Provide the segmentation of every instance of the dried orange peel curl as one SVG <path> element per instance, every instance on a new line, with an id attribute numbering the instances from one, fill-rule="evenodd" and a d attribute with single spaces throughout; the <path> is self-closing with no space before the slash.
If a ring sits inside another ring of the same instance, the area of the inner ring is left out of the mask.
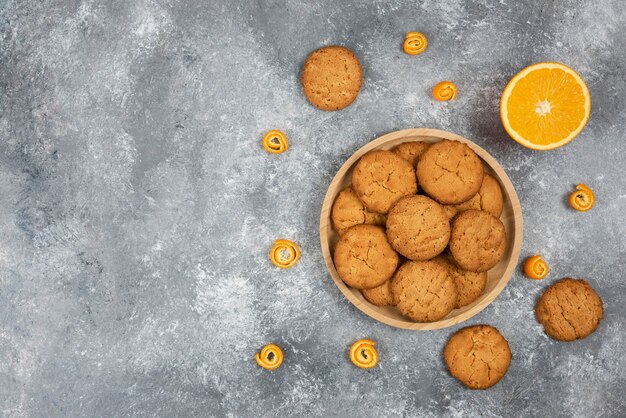
<path id="1" fill-rule="evenodd" d="M 361 339 L 356 342 L 351 346 L 350 353 L 350 359 L 354 365 L 360 368 L 371 368 L 375 367 L 378 362 L 378 354 L 374 346 L 377 344 L 374 341 L 366 339 Z"/>
<path id="2" fill-rule="evenodd" d="M 286 135 L 282 132 L 278 130 L 271 130 L 264 135 L 263 140 L 263 145 L 266 150 L 271 153 L 275 154 L 279 154 L 285 152 L 289 146 L 288 141 Z"/>
<path id="3" fill-rule="evenodd" d="M 449 81 L 442 81 L 436 85 L 433 89 L 432 93 L 435 99 L 441 101 L 447 101 L 456 99 L 457 93 L 457 88 L 455 84 Z"/>
<path id="4" fill-rule="evenodd" d="M 427 38 L 422 33 L 418 32 L 407 32 L 403 46 L 404 52 L 410 55 L 417 55 L 425 51 L 428 45 Z"/>
<path id="5" fill-rule="evenodd" d="M 571 206 L 575 209 L 579 211 L 585 212 L 590 210 L 593 208 L 595 201 L 595 196 L 593 192 L 589 187 L 584 184 L 578 184 L 575 191 L 570 195 L 569 201 Z"/>
<path id="6" fill-rule="evenodd" d="M 542 258 L 540 255 L 535 255 L 527 259 L 524 264 L 524 273 L 530 278 L 536 280 L 540 280 L 546 277 L 549 271 L 548 265 Z"/>
<path id="7" fill-rule="evenodd" d="M 278 368 L 282 364 L 283 360 L 283 354 L 281 349 L 277 345 L 273 344 L 268 344 L 262 348 L 260 352 L 256 354 L 255 358 L 258 365 L 263 368 L 267 370 L 274 370 Z"/>
<path id="8" fill-rule="evenodd" d="M 283 269 L 291 268 L 295 265 L 300 257 L 300 248 L 293 242 L 286 239 L 277 239 L 274 243 L 270 251 L 269 257 L 271 262 L 276 266 Z"/>

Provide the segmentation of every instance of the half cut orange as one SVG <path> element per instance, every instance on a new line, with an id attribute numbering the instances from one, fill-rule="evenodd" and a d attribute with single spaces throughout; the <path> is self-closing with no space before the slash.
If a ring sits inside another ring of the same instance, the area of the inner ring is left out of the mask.
<path id="1" fill-rule="evenodd" d="M 553 62 L 542 62 L 527 67 L 512 78 L 503 92 L 500 105 L 501 120 L 506 131 L 515 141 L 528 148 L 539 150 L 550 150 L 563 146 L 575 138 L 584 128 L 590 115 L 591 103 L 589 91 L 584 81 L 578 73 L 564 64 Z"/>

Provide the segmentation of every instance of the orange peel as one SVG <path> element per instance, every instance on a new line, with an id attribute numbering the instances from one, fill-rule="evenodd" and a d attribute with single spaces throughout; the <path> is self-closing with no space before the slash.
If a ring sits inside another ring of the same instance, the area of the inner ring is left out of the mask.
<path id="1" fill-rule="evenodd" d="M 285 152 L 289 146 L 288 141 L 286 135 L 282 132 L 278 130 L 271 130 L 264 135 L 263 140 L 263 145 L 265 149 L 269 152 L 273 154 L 279 154 Z"/>
<path id="2" fill-rule="evenodd" d="M 595 201 L 595 195 L 589 187 L 584 184 L 578 184 L 575 191 L 570 195 L 569 201 L 571 206 L 578 211 L 585 212 L 590 210 L 593 208 Z"/>
<path id="3" fill-rule="evenodd" d="M 540 280 L 546 277 L 549 271 L 548 265 L 542 258 L 540 255 L 530 256 L 525 262 L 524 265 L 524 273 L 530 278 L 536 280 Z"/>
<path id="4" fill-rule="evenodd" d="M 355 366 L 366 369 L 375 367 L 378 362 L 378 354 L 374 346 L 377 344 L 373 341 L 368 339 L 362 339 L 357 341 L 351 346 L 350 353 L 350 359 Z"/>
<path id="5" fill-rule="evenodd" d="M 256 353 L 255 358 L 258 365 L 263 368 L 267 370 L 274 370 L 281 366 L 283 359 L 283 352 L 277 345 L 273 344 L 268 344 L 262 348 L 260 352 Z"/>
<path id="6" fill-rule="evenodd" d="M 295 265 L 300 257 L 300 249 L 294 242 L 286 239 L 279 239 L 274 242 L 269 254 L 270 261 L 276 266 L 283 269 L 291 268 Z"/>
<path id="7" fill-rule="evenodd" d="M 425 51 L 428 45 L 427 39 L 425 35 L 419 32 L 407 32 L 403 46 L 404 52 L 410 55 L 416 55 L 420 54 Z"/>
<path id="8" fill-rule="evenodd" d="M 450 81 L 442 81 L 436 85 L 433 89 L 432 93 L 435 99 L 440 101 L 444 101 L 455 100 L 457 95 L 457 88 L 455 84 Z"/>

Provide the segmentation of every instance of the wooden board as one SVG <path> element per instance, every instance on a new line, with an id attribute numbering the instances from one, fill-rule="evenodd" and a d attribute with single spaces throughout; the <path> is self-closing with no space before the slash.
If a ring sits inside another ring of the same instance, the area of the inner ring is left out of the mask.
<path id="1" fill-rule="evenodd" d="M 322 207 L 320 219 L 320 236 L 323 255 L 329 272 L 335 283 L 350 302 L 367 315 L 390 326 L 413 330 L 428 330 L 444 328 L 460 323 L 474 316 L 491 303 L 501 292 L 507 284 L 518 262 L 523 239 L 523 222 L 520 202 L 511 181 L 503 169 L 493 157 L 483 149 L 471 141 L 456 134 L 434 129 L 408 129 L 390 133 L 375 139 L 358 150 L 344 163 L 333 179 L 327 191 Z M 351 183 L 352 170 L 361 156 L 370 151 L 377 149 L 388 150 L 403 142 L 416 141 L 436 142 L 442 139 L 456 140 L 468 144 L 485 162 L 485 171 L 497 179 L 502 187 L 504 203 L 501 219 L 506 229 L 508 245 L 502 260 L 488 272 L 488 280 L 484 294 L 471 304 L 453 311 L 442 320 L 428 323 L 416 323 L 403 316 L 393 307 L 378 307 L 366 301 L 359 290 L 348 287 L 340 278 L 334 266 L 332 252 L 339 237 L 332 228 L 331 213 L 332 205 L 338 193 Z"/>

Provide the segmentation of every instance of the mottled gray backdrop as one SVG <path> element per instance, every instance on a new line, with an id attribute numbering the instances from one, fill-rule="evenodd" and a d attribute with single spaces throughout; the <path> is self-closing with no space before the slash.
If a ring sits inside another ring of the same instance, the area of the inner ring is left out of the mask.
<path id="1" fill-rule="evenodd" d="M 626 199 L 626 14 L 623 1 L 380 1 L 249 1 L 210 0 L 24 1 L 0 0 L 0 414 L 8 416 L 436 416 L 625 416 L 625 389 Z M 421 333 L 398 330 L 373 321 L 349 304 L 326 273 L 319 245 L 318 218 L 325 191 L 334 173 L 352 152 L 383 133 L 410 127 L 434 127 L 465 135 L 493 154 L 506 170 L 520 194 L 525 220 L 523 258 L 540 250 L 552 268 L 546 281 L 530 281 L 518 271 L 498 299 L 466 324 L 489 323 L 499 328 L 511 344 L 513 358 L 509 372 L 497 386 L 486 391 L 468 391 L 447 374 L 442 358 L 443 344 L 456 328 Z M 593 104 L 588 126 L 573 143 L 553 152 L 533 152 L 508 139 L 499 120 L 499 97 L 508 79 L 525 66 L 543 60 L 560 61 L 578 70 L 590 86 Z M 597 332 L 582 342 L 562 343 L 548 338 L 534 319 L 533 306 L 544 288 L 562 276 L 586 277 L 605 300 L 605 318 Z M 333 43 L 353 48 L 363 65 L 365 81 L 356 102 L 346 110 L 328 113 L 310 106 L 301 93 L 298 74 L 309 51 Z M 276 237 L 292 238 L 302 247 L 302 259 L 293 270 L 279 271 L 268 262 L 267 252 Z M 378 340 L 381 365 L 370 372 L 354 368 L 347 358 L 347 347 L 362 336 Z M 565 201 L 577 181 L 591 185 L 599 199 L 595 208 L 584 214 L 572 211 Z M 272 373 L 257 368 L 253 353 L 271 341 L 285 350 L 284 366 Z M 291 147 L 285 155 L 270 155 L 260 146 L 263 132 L 276 128 L 287 133 Z M 418 30 L 429 36 L 429 50 L 416 58 L 402 53 L 404 32 Z M 437 103 L 430 97 L 431 86 L 446 78 L 458 83 L 458 101 Z"/>

